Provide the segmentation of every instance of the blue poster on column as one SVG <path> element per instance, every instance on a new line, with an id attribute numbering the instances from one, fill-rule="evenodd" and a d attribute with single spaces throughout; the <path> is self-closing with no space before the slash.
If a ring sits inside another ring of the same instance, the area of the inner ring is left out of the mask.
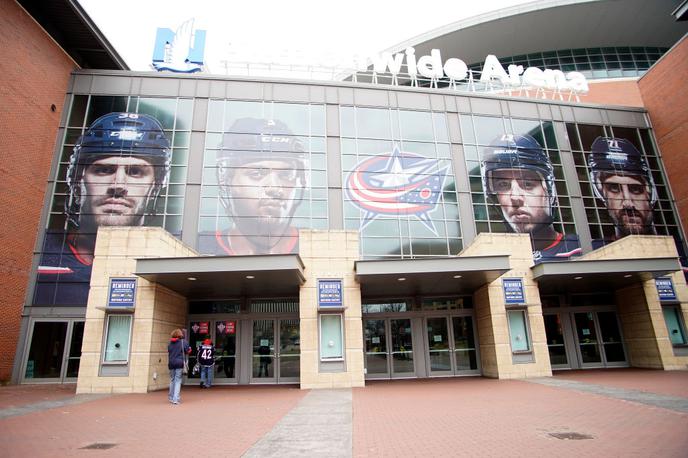
<path id="1" fill-rule="evenodd" d="M 110 278 L 110 281 L 107 307 L 134 307 L 135 301 L 136 278 Z"/>
<path id="2" fill-rule="evenodd" d="M 656 278 L 655 281 L 660 301 L 675 300 L 677 299 L 676 296 L 671 278 L 667 277 L 662 277 L 660 278 Z"/>
<path id="3" fill-rule="evenodd" d="M 342 293 L 342 279 L 329 279 L 327 280 L 318 280 L 318 308 L 340 308 L 343 306 Z"/>
<path id="4" fill-rule="evenodd" d="M 521 304 L 525 303 L 525 298 L 522 279 L 518 278 L 514 278 L 506 279 L 506 278 L 502 281 L 506 305 L 507 304 Z"/>

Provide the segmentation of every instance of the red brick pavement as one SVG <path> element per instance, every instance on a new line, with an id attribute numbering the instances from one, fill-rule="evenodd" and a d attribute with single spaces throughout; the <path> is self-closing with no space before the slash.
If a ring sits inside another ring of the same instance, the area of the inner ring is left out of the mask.
<path id="1" fill-rule="evenodd" d="M 357 457 L 527 456 L 532 457 L 602 456 L 607 457 L 688 457 L 688 414 L 642 404 L 523 381 L 474 378 L 450 378 L 385 382 L 368 382 L 365 388 L 353 389 L 353 454 Z M 0 419 L 0 456 L 167 456 L 171 455 L 240 456 L 266 433 L 309 392 L 292 386 L 232 386 L 201 390 L 195 387 L 183 387 L 181 406 L 169 405 L 166 391 L 136 395 L 116 395 L 91 401 Z M 688 384 L 688 372 L 621 370 L 557 373 L 556 377 L 632 389 L 659 388 L 647 390 L 682 397 Z M 26 386 L 0 387 L 0 409 L 72 396 L 74 386 Z M 562 440 L 551 437 L 549 433 L 576 433 L 593 436 L 586 440 Z M 115 443 L 111 450 L 82 450 L 93 443 Z"/>
<path id="2" fill-rule="evenodd" d="M 294 387 L 215 387 L 210 390 L 201 390 L 196 387 L 183 387 L 182 392 L 182 403 L 176 407 L 168 402 L 166 391 L 143 394 L 117 395 L 76 405 L 70 405 L 0 420 L 0 455 L 8 457 L 103 456 L 178 456 L 231 457 L 240 456 L 277 423 L 307 392 Z M 108 450 L 85 450 L 81 448 L 95 443 L 113 443 L 118 445 Z"/>
<path id="3" fill-rule="evenodd" d="M 688 371 L 667 371 L 630 368 L 624 369 L 590 370 L 568 371 L 554 371 L 554 377 L 579 382 L 609 386 L 626 389 L 631 389 L 684 398 L 688 398 Z"/>
<path id="4" fill-rule="evenodd" d="M 370 383 L 364 389 L 355 389 L 353 397 L 353 449 L 355 457 L 416 457 L 468 456 L 493 457 L 571 457 L 575 456 L 632 457 L 688 457 L 688 414 L 625 401 L 522 381 L 494 380 L 475 378 L 454 378 Z M 593 436 L 588 440 L 559 440 L 548 435 L 556 432 L 573 432 Z"/>

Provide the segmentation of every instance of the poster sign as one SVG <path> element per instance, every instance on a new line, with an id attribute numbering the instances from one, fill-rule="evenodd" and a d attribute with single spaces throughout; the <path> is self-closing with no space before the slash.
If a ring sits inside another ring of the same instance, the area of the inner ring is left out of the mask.
<path id="1" fill-rule="evenodd" d="M 200 322 L 198 323 L 199 327 L 199 331 L 197 331 L 201 334 L 208 334 L 209 332 L 209 322 Z"/>
<path id="2" fill-rule="evenodd" d="M 136 278 L 110 278 L 109 290 L 107 307 L 134 307 L 135 303 Z"/>
<path id="3" fill-rule="evenodd" d="M 523 283 L 521 278 L 502 279 L 505 301 L 506 305 L 513 304 L 521 304 L 525 303 L 525 297 L 524 292 Z"/>
<path id="4" fill-rule="evenodd" d="M 216 330 L 218 335 L 234 335 L 236 332 L 236 321 L 216 321 Z"/>
<path id="5" fill-rule="evenodd" d="M 339 308 L 343 307 L 342 292 L 342 279 L 329 279 L 327 280 L 318 280 L 318 308 Z"/>
<path id="6" fill-rule="evenodd" d="M 659 278 L 656 278 L 655 281 L 660 301 L 675 300 L 677 299 L 671 278 L 667 277 L 663 277 Z"/>

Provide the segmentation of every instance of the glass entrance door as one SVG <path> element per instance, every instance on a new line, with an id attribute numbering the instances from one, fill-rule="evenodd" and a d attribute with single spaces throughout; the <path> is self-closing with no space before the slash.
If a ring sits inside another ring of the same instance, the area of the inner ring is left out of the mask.
<path id="1" fill-rule="evenodd" d="M 277 356 L 279 361 L 278 376 L 278 382 L 284 382 L 291 381 L 298 382 L 300 378 L 300 325 L 298 319 L 279 320 L 279 352 Z"/>
<path id="2" fill-rule="evenodd" d="M 593 312 L 584 312 L 582 313 L 574 313 L 574 323 L 578 345 L 579 356 L 583 366 L 600 365 L 602 361 L 597 334 L 594 316 Z"/>
<path id="3" fill-rule="evenodd" d="M 214 342 L 216 358 L 215 371 L 215 379 L 219 382 L 223 381 L 236 382 L 238 370 L 237 369 L 237 352 L 238 324 L 237 320 L 214 320 L 214 327 L 215 335 Z"/>
<path id="4" fill-rule="evenodd" d="M 274 365 L 276 355 L 275 342 L 275 326 L 276 320 L 268 319 L 253 320 L 252 347 L 252 368 L 251 377 L 252 381 L 267 382 L 275 383 L 276 379 Z"/>
<path id="5" fill-rule="evenodd" d="M 478 358 L 474 335 L 473 321 L 471 316 L 444 316 L 442 317 L 427 317 L 426 322 L 429 372 L 431 376 L 444 375 L 465 375 L 477 373 L 478 369 Z"/>
<path id="6" fill-rule="evenodd" d="M 449 332 L 447 324 L 447 317 L 438 317 L 436 318 L 427 318 L 427 337 L 429 357 L 428 361 L 431 375 L 448 375 L 453 373 L 451 359 L 449 340 Z"/>
<path id="7" fill-rule="evenodd" d="M 300 325 L 298 319 L 261 319 L 253 320 L 252 347 L 252 360 L 251 383 L 281 383 L 298 382 L 300 375 Z"/>
<path id="8" fill-rule="evenodd" d="M 372 319 L 364 320 L 365 360 L 367 378 L 403 378 L 415 376 L 415 364 L 411 318 L 385 318 L 383 319 Z"/>
<path id="9" fill-rule="evenodd" d="M 600 333 L 603 351 L 602 352 L 606 366 L 617 365 L 626 365 L 626 358 L 620 330 L 617 318 L 617 314 L 613 312 L 596 312 Z"/>
<path id="10" fill-rule="evenodd" d="M 574 312 L 574 324 L 581 367 L 593 367 L 626 366 L 627 364 L 620 330 L 616 313 L 612 311 L 593 311 L 589 312 Z"/>
<path id="11" fill-rule="evenodd" d="M 562 320 L 562 316 L 559 314 L 547 314 L 543 317 L 544 319 L 548 350 L 549 351 L 550 363 L 553 368 L 559 367 L 560 368 L 569 367 L 569 363 L 566 351 L 564 332 L 564 326 Z"/>
<path id="12" fill-rule="evenodd" d="M 389 319 L 389 324 L 391 343 L 391 377 L 404 377 L 413 376 L 415 373 L 411 319 Z"/>
<path id="13" fill-rule="evenodd" d="M 66 321 L 34 321 L 31 331 L 30 344 L 22 379 L 26 383 L 50 382 L 55 383 L 75 383 L 78 376 L 84 326 L 84 321 Z"/>
<path id="14" fill-rule="evenodd" d="M 477 350 L 475 344 L 473 324 L 473 319 L 469 316 L 454 316 L 452 319 L 453 343 L 454 367 L 455 374 L 474 372 L 478 370 L 477 355 Z"/>
<path id="15" fill-rule="evenodd" d="M 383 319 L 368 319 L 364 321 L 365 362 L 366 374 L 367 378 L 389 378 L 388 360 L 387 343 L 386 321 Z"/>
<path id="16" fill-rule="evenodd" d="M 230 318 L 221 320 L 206 319 L 197 321 L 190 321 L 189 327 L 188 342 L 192 349 L 192 353 L 189 357 L 189 364 L 192 368 L 196 362 L 198 351 L 205 339 L 210 339 L 215 349 L 215 361 L 213 379 L 213 384 L 236 383 L 238 379 L 239 369 L 238 359 L 240 336 L 238 320 Z M 200 374 L 190 372 L 186 378 L 200 380 Z"/>

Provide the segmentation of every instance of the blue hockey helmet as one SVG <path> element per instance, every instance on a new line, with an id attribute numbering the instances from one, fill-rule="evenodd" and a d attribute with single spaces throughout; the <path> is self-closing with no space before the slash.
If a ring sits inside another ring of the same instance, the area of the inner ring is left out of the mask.
<path id="1" fill-rule="evenodd" d="M 504 134 L 496 138 L 484 150 L 480 166 L 484 192 L 492 198 L 496 194 L 492 186 L 492 173 L 497 170 L 527 170 L 535 172 L 541 177 L 545 184 L 549 198 L 550 211 L 556 200 L 556 190 L 554 182 L 554 170 L 547 154 L 535 139 L 529 135 Z"/>
<path id="2" fill-rule="evenodd" d="M 221 150 L 217 159 L 227 161 L 230 166 L 238 166 L 252 162 L 271 159 L 289 160 L 305 163 L 305 154 L 303 144 L 299 137 L 294 136 L 286 124 L 278 120 L 251 118 L 240 118 L 235 121 L 224 135 L 220 146 Z"/>
<path id="3" fill-rule="evenodd" d="M 607 137 L 597 137 L 591 145 L 591 152 L 588 156 L 588 162 L 591 183 L 596 197 L 604 201 L 603 184 L 605 177 L 613 175 L 628 176 L 639 178 L 643 180 L 648 188 L 648 193 L 651 197 L 652 206 L 657 202 L 657 195 L 650 169 L 638 149 L 628 139 Z"/>
<path id="4" fill-rule="evenodd" d="M 287 125 L 279 120 L 252 118 L 240 118 L 233 123 L 224 135 L 217 155 L 218 179 L 221 201 L 227 210 L 232 213 L 230 180 L 238 168 L 252 168 L 251 164 L 262 161 L 282 161 L 286 163 L 289 170 L 293 170 L 296 180 L 295 187 L 300 190 L 299 201 L 308 183 L 308 159 L 301 139 L 293 134 Z"/>
<path id="5" fill-rule="evenodd" d="M 171 168 L 171 153 L 170 142 L 165 136 L 161 125 L 154 117 L 143 114 L 116 112 L 107 114 L 96 119 L 81 137 L 77 140 L 70 158 L 66 179 L 69 189 L 69 197 L 65 203 L 65 209 L 69 219 L 75 226 L 79 226 L 78 217 L 82 201 L 82 180 L 84 171 L 88 165 L 99 159 L 114 156 L 130 156 L 143 158 L 152 164 L 155 170 L 155 183 L 148 196 L 148 204 L 150 211 L 154 211 L 155 202 L 162 188 L 167 185 Z"/>

